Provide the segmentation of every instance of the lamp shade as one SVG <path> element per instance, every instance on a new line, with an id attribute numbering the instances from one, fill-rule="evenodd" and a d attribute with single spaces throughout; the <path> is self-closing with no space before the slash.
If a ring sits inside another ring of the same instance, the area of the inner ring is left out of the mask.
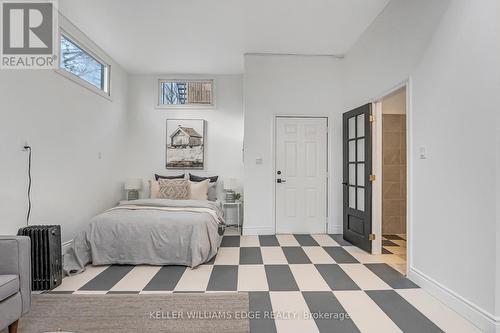
<path id="1" fill-rule="evenodd" d="M 225 180 L 224 181 L 224 189 L 227 190 L 235 190 L 237 187 L 237 179 L 233 178 L 229 178 Z"/>
<path id="2" fill-rule="evenodd" d="M 138 190 L 142 189 L 142 179 L 127 179 L 124 186 L 125 190 Z"/>

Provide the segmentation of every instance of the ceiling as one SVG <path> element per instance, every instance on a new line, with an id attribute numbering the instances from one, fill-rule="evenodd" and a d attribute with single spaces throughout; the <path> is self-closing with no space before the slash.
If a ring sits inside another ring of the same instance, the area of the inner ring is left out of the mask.
<path id="1" fill-rule="evenodd" d="M 130 73 L 215 74 L 235 74 L 244 72 L 243 54 L 248 53 L 276 53 L 331 54 L 342 55 L 350 48 L 387 4 L 388 0 L 113 0 L 60 0 L 60 10 L 67 17 Z"/>

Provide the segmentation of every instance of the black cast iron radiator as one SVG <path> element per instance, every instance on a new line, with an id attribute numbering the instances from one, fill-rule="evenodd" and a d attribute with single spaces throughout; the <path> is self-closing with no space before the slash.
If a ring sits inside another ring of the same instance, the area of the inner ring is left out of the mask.
<path id="1" fill-rule="evenodd" d="M 18 235 L 27 236 L 31 238 L 31 255 L 32 277 L 32 290 L 50 290 L 60 285 L 62 281 L 62 263 L 61 230 L 59 225 L 36 225 L 19 229 Z"/>

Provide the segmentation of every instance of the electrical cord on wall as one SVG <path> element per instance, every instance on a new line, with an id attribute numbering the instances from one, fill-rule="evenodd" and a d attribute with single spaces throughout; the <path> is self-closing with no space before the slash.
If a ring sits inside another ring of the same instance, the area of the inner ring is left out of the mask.
<path id="1" fill-rule="evenodd" d="M 28 204 L 28 209 L 26 219 L 26 225 L 29 226 L 29 222 L 30 218 L 32 205 L 31 200 L 31 194 L 32 178 L 31 174 L 32 154 L 32 150 L 31 146 L 25 145 L 24 150 L 28 151 L 28 188 L 27 192 Z"/>

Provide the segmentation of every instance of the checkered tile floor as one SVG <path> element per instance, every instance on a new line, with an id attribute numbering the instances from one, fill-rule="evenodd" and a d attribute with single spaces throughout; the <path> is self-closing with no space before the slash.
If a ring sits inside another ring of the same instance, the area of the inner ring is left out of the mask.
<path id="1" fill-rule="evenodd" d="M 467 322 L 433 298 L 389 265 L 401 258 L 394 254 L 370 255 L 344 241 L 341 235 L 304 235 L 242 236 L 225 234 L 217 256 L 209 262 L 194 269 L 178 266 L 88 266 L 84 273 L 64 279 L 62 284 L 51 293 L 97 294 L 130 293 L 221 292 L 249 292 L 250 311 L 281 313 L 297 313 L 300 317 L 250 320 L 251 332 L 430 332 L 453 331 L 454 327 L 469 328 L 472 333 L 475 329 Z M 339 314 L 348 314 L 349 318 L 310 318 L 307 313 L 318 315 L 322 313 Z"/>
<path id="2" fill-rule="evenodd" d="M 406 271 L 406 247 L 407 249 L 406 242 L 406 234 L 384 234 L 382 237 L 382 254 L 394 255 L 403 259 L 403 263 L 392 263 L 391 266 L 400 272 L 404 274 Z"/>

